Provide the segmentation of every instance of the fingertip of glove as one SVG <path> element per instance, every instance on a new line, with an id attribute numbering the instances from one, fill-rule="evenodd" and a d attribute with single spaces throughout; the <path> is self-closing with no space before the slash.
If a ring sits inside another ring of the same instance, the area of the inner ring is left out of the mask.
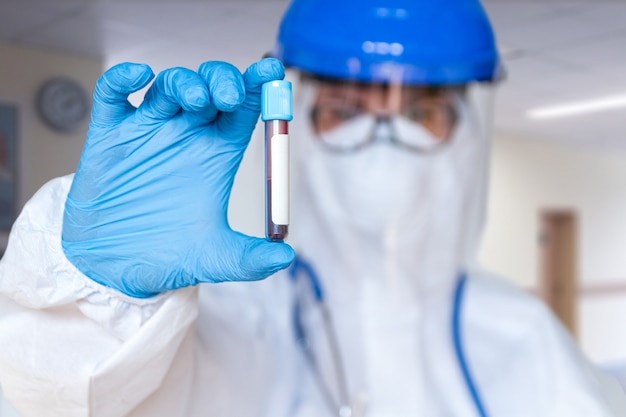
<path id="1" fill-rule="evenodd" d="M 184 94 L 185 106 L 188 110 L 198 110 L 208 105 L 210 101 L 208 92 L 206 89 L 199 86 L 194 86 L 187 89 Z"/>
<path id="2" fill-rule="evenodd" d="M 273 79 L 283 79 L 285 75 L 285 70 L 284 66 L 281 61 L 275 58 L 265 58 L 259 61 L 260 72 L 262 76 Z"/>
<path id="3" fill-rule="evenodd" d="M 145 64 L 134 63 L 126 62 L 113 67 L 112 70 L 118 77 L 135 85 L 144 85 L 153 79 L 155 75 L 149 65 Z"/>
<path id="4" fill-rule="evenodd" d="M 281 270 L 282 269 L 287 267 L 294 261 L 295 257 L 295 252 L 291 246 L 287 244 L 283 243 L 273 242 L 268 242 L 267 245 L 275 246 L 271 259 L 275 265 L 279 266 Z"/>
<path id="5" fill-rule="evenodd" d="M 111 97 L 115 97 L 120 94 L 128 94 L 139 90 L 147 85 L 155 76 L 152 70 L 148 65 L 125 62 L 114 66 L 105 72 L 102 77 L 98 80 L 96 87 L 96 96 L 105 100 Z"/>
<path id="6" fill-rule="evenodd" d="M 238 108 L 245 99 L 245 88 L 244 81 L 241 74 L 237 68 L 232 64 L 220 61 L 209 61 L 200 65 L 198 72 L 208 85 L 212 101 L 218 110 L 229 112 Z"/>
<path id="7" fill-rule="evenodd" d="M 284 67 L 281 61 L 275 58 L 264 58 L 249 67 L 245 74 L 246 83 L 249 88 L 259 88 L 264 83 L 269 81 L 283 79 L 285 75 Z"/>
<path id="8" fill-rule="evenodd" d="M 238 85 L 234 83 L 227 86 L 221 86 L 216 89 L 213 94 L 213 98 L 215 105 L 219 110 L 226 111 L 233 111 L 245 100 L 245 92 L 238 89 Z"/>
<path id="9" fill-rule="evenodd" d="M 269 242 L 260 238 L 255 245 L 251 246 L 247 254 L 248 262 L 255 264 L 256 268 L 250 268 L 256 270 L 265 277 L 270 275 L 280 270 L 288 267 L 293 261 L 295 257 L 295 252 L 288 244 L 276 242 Z"/>

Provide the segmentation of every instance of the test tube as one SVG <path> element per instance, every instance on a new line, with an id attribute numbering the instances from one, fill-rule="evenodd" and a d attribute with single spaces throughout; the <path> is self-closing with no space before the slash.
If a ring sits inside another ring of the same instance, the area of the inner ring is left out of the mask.
<path id="1" fill-rule="evenodd" d="M 262 84 L 262 95 L 261 118 L 265 125 L 265 193 L 266 239 L 273 241 L 282 241 L 287 237 L 289 221 L 289 146 L 288 123 L 293 118 L 292 109 L 292 89 L 290 81 L 277 80 Z"/>

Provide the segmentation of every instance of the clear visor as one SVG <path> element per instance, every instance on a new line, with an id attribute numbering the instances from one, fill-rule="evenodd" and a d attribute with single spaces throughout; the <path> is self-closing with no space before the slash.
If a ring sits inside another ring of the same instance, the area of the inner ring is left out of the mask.
<path id="1" fill-rule="evenodd" d="M 310 121 L 314 132 L 324 146 L 334 151 L 345 152 L 354 151 L 381 140 L 387 140 L 399 146 L 418 152 L 426 152 L 435 150 L 446 144 L 452 138 L 459 119 L 459 106 L 465 98 L 465 86 L 425 86 L 394 84 L 375 84 L 316 78 L 305 76 L 301 82 L 313 84 L 315 93 L 310 114 Z"/>

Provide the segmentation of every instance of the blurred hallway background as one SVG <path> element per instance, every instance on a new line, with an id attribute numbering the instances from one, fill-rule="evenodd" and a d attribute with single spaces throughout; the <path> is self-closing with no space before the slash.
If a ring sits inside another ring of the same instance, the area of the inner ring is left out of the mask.
<path id="1" fill-rule="evenodd" d="M 540 295 L 568 304 L 565 319 L 585 352 L 596 362 L 619 370 L 626 361 L 626 188 L 626 1 L 593 0 L 485 0 L 485 8 L 493 21 L 507 74 L 497 93 L 488 218 L 480 258 L 484 267 Z M 44 81 L 60 76 L 72 78 L 90 94 L 101 71 L 122 60 L 149 63 L 155 72 L 171 66 L 197 67 L 202 61 L 214 59 L 230 61 L 242 69 L 271 49 L 278 24 L 287 0 L 226 1 L 200 0 L 85 0 L 65 1 L 1 0 L 0 5 L 0 104 L 17 110 L 16 149 L 12 149 L 17 211 L 47 179 L 75 171 L 89 120 L 85 119 L 74 132 L 60 133 L 46 127 L 36 111 L 36 96 Z M 256 141 L 246 158 L 233 195 L 231 218 L 234 227 L 249 233 L 262 234 L 262 165 Z M 546 213 L 564 213 L 572 219 L 568 234 L 567 277 L 546 266 L 546 244 L 551 241 L 546 228 Z M 252 215 L 249 207 L 260 207 Z M 141 93 L 133 101 L 140 102 Z"/>

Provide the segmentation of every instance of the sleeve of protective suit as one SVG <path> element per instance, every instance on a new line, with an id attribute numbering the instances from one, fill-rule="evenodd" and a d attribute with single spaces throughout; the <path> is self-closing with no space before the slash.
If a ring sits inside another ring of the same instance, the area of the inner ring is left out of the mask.
<path id="1" fill-rule="evenodd" d="M 588 360 L 559 321 L 542 302 L 500 279 L 485 275 L 475 277 L 468 288 L 467 309 L 469 320 L 467 329 L 468 354 L 476 374 L 477 386 L 482 389 L 489 415 L 528 416 L 584 417 L 588 416 L 615 417 L 626 415 L 626 397 L 615 379 L 603 373 Z"/>
<path id="2" fill-rule="evenodd" d="M 0 385 L 5 396 L 22 417 L 122 416 L 137 406 L 158 388 L 197 316 L 197 291 L 194 287 L 165 293 L 147 299 L 135 299 L 96 283 L 79 272 L 66 258 L 61 247 L 61 233 L 64 205 L 72 180 L 72 175 L 48 183 L 29 201 L 12 228 L 6 252 L 0 263 Z"/>

